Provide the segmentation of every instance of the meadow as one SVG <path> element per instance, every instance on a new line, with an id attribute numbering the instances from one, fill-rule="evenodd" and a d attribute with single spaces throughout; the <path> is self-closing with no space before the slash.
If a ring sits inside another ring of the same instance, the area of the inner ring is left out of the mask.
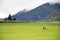
<path id="1" fill-rule="evenodd" d="M 0 23 L 0 40 L 60 40 L 60 22 L 31 22 L 29 23 Z M 48 29 L 43 30 L 43 26 L 47 28 Z"/>

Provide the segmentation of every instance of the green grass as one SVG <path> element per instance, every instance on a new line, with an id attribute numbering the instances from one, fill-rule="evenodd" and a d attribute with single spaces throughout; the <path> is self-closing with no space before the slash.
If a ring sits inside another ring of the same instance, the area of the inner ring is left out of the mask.
<path id="1" fill-rule="evenodd" d="M 60 23 L 58 22 L 33 22 L 29 23 L 0 23 L 0 40 L 60 40 Z M 45 30 L 43 30 L 43 26 L 47 27 L 47 29 Z"/>

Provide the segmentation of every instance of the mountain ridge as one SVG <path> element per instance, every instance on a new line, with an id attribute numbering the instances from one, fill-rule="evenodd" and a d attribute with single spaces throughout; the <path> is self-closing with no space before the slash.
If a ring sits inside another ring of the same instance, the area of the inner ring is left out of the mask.
<path id="1" fill-rule="evenodd" d="M 44 4 L 40 6 L 39 6 L 36 8 L 29 11 L 24 12 L 22 11 L 24 13 L 19 13 L 19 12 L 15 15 L 12 16 L 12 17 L 17 19 L 18 20 L 27 21 L 34 20 L 32 21 L 42 20 L 48 16 L 55 11 L 59 9 L 60 9 L 59 7 L 60 7 L 60 4 L 57 4 L 52 5 L 48 3 Z M 59 5 L 57 6 L 55 5 Z M 17 14 L 18 14 L 18 15 L 17 16 Z"/>

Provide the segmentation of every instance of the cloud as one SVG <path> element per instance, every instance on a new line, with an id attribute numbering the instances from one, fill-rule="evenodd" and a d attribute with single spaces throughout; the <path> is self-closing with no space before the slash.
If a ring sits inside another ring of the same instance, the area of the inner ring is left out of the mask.
<path id="1" fill-rule="evenodd" d="M 47 2 L 53 2 L 53 3 L 58 2 L 59 0 L 0 0 L 0 10 L 3 12 L 2 14 L 6 14 L 7 15 L 7 14 L 12 14 L 12 15 L 18 12 L 19 11 L 24 9 L 31 9 L 34 8 Z M 0 14 L 1 14 L 1 13 Z"/>
<path id="2" fill-rule="evenodd" d="M 51 3 L 55 3 L 60 2 L 60 0 L 45 0 Z"/>
<path id="3" fill-rule="evenodd" d="M 2 3 L 0 8 L 3 12 L 8 13 L 14 14 L 15 13 L 26 8 L 26 9 L 30 9 L 34 8 L 43 3 L 41 0 L 36 1 L 38 0 L 2 0 Z"/>

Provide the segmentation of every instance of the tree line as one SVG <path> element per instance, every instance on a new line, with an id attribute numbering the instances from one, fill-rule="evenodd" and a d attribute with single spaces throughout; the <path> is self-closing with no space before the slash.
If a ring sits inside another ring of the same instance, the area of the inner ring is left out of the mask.
<path id="1" fill-rule="evenodd" d="M 3 20 L 16 20 L 16 18 L 12 18 L 11 14 L 9 14 L 9 16 Z"/>

